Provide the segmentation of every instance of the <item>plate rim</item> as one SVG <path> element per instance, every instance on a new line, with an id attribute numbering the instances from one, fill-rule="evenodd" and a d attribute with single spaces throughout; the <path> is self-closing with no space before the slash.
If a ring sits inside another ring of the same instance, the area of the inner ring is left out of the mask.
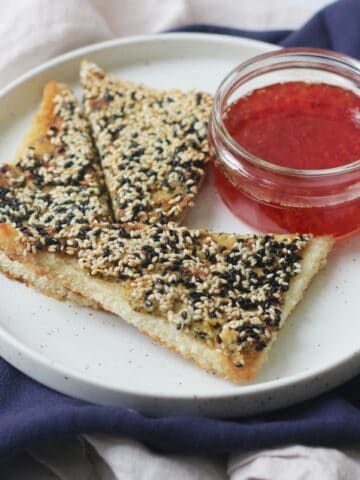
<path id="1" fill-rule="evenodd" d="M 192 32 L 172 32 L 166 33 L 123 37 L 84 46 L 65 53 L 34 67 L 0 89 L 0 99 L 22 84 L 50 68 L 84 55 L 91 54 L 114 47 L 134 44 L 173 40 L 202 41 L 229 44 L 238 44 L 244 46 L 248 45 L 262 50 L 261 53 L 281 48 L 266 42 L 240 37 L 228 35 Z M 200 390 L 196 396 L 179 392 L 173 395 L 162 393 L 156 394 L 156 399 L 164 401 L 169 400 L 191 401 L 195 399 L 200 401 L 205 400 L 221 400 L 243 398 L 257 394 L 273 393 L 286 387 L 299 386 L 304 383 L 310 382 L 317 377 L 328 374 L 333 370 L 336 370 L 360 356 L 360 348 L 342 357 L 314 371 L 308 370 L 281 378 L 259 383 L 239 385 L 239 392 L 222 392 L 211 394 L 202 394 Z M 64 377 L 68 377 L 89 387 L 94 387 L 142 399 L 153 399 L 155 395 L 148 393 L 142 393 L 136 390 L 120 388 L 99 378 L 84 378 L 80 372 L 68 368 L 57 361 L 53 361 L 43 354 L 34 350 L 25 343 L 9 333 L 4 327 L 0 324 L 0 341 L 25 354 L 27 358 L 50 373 L 55 372 Z M 15 359 L 8 360 L 3 354 L 2 357 L 24 373 L 24 368 L 17 366 L 21 363 Z M 26 373 L 34 379 L 39 376 Z"/>
<path id="2" fill-rule="evenodd" d="M 0 89 L 0 97 L 2 97 L 20 84 L 48 69 L 59 64 L 83 55 L 94 53 L 98 51 L 120 45 L 129 45 L 135 43 L 146 42 L 144 43 L 155 42 L 162 38 L 167 39 L 179 40 L 181 38 L 189 40 L 195 39 L 198 40 L 210 40 L 215 42 L 219 41 L 226 43 L 238 42 L 244 44 L 255 46 L 261 46 L 264 50 L 269 51 L 282 48 L 280 47 L 263 41 L 224 34 L 205 33 L 197 32 L 161 32 L 144 35 L 138 35 L 123 37 L 118 37 L 114 39 L 98 42 L 74 49 L 54 57 L 30 69 L 15 79 L 9 82 Z"/>

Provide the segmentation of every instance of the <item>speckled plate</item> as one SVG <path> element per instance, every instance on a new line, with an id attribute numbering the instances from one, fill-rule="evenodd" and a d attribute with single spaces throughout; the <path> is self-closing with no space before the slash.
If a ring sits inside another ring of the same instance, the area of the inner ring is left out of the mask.
<path id="1" fill-rule="evenodd" d="M 258 413 L 295 403 L 330 389 L 360 372 L 360 298 L 359 291 L 360 239 L 359 235 L 340 243 L 330 256 L 327 268 L 318 275 L 303 300 L 285 326 L 271 352 L 268 362 L 255 382 L 241 386 L 229 383 L 204 372 L 175 354 L 155 344 L 115 316 L 52 300 L 0 275 L 0 354 L 26 374 L 54 389 L 87 400 L 106 404 L 125 405 L 149 414 L 207 414 L 227 417 Z M 223 36 L 196 34 L 170 34 L 119 40 L 96 45 L 72 52 L 36 68 L 7 87 L 0 95 L 0 158 L 4 163 L 12 158 L 38 105 L 44 84 L 51 79 L 67 82 L 77 87 L 79 62 L 84 56 L 95 61 L 111 72 L 158 87 L 198 88 L 213 92 L 228 71 L 243 60 L 275 48 L 265 43 Z M 251 230 L 232 215 L 222 204 L 213 186 L 212 178 L 208 177 L 195 206 L 184 222 L 188 225 L 232 232 L 245 232 Z"/>

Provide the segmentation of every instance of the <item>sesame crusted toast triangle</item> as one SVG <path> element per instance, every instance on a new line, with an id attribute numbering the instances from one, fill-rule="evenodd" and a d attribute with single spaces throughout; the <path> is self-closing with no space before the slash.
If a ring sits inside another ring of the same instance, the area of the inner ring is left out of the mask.
<path id="1" fill-rule="evenodd" d="M 49 247 L 41 239 L 46 239 L 48 232 L 31 226 L 23 232 L 8 224 L 0 224 L 0 246 L 8 257 L 23 264 L 29 272 L 60 280 L 63 286 L 90 299 L 104 309 L 116 314 L 159 343 L 194 361 L 199 366 L 226 379 L 236 382 L 253 379 L 266 357 L 282 326 L 292 310 L 301 299 L 312 278 L 324 264 L 332 243 L 331 237 L 313 237 L 309 235 L 237 235 L 213 233 L 205 230 L 192 230 L 172 224 L 164 225 L 122 224 L 124 225 L 104 224 L 91 227 L 78 225 L 52 236 L 54 244 Z"/>
<path id="2" fill-rule="evenodd" d="M 18 228 L 26 228 L 26 224 L 34 224 L 52 228 L 59 232 L 64 226 L 79 222 L 83 223 L 103 221 L 111 221 L 111 213 L 109 208 L 107 194 L 97 154 L 92 142 L 88 121 L 83 115 L 75 97 L 67 85 L 51 82 L 45 87 L 41 105 L 31 124 L 30 129 L 13 163 L 0 166 L 0 222 L 9 222 Z M 21 264 L 8 257 L 4 251 L 0 251 L 0 269 L 11 278 L 15 278 L 35 287 L 44 293 L 56 298 L 74 301 L 83 305 L 90 305 L 97 307 L 93 302 L 64 288 L 61 283 L 27 271 Z"/>
<path id="3" fill-rule="evenodd" d="M 207 137 L 207 124 L 212 105 L 212 95 L 197 91 L 159 90 L 108 75 L 94 63 L 83 60 L 80 71 L 80 80 L 85 93 L 84 100 L 85 111 L 91 124 L 93 135 L 100 157 L 116 220 L 120 222 L 165 223 L 170 221 L 179 222 L 183 217 L 188 207 L 192 206 L 200 184 L 204 175 L 204 168 L 209 156 L 209 147 Z"/>
<path id="4" fill-rule="evenodd" d="M 312 278 L 324 263 L 332 242 L 330 238 L 292 235 L 239 235 L 219 234 L 169 225 L 147 225 L 135 223 L 112 226 L 107 197 L 95 150 L 91 142 L 88 124 L 68 87 L 53 82 L 46 87 L 42 105 L 15 163 L 0 168 L 0 269 L 52 296 L 107 310 L 118 315 L 160 343 L 194 361 L 200 366 L 225 378 L 237 382 L 253 378 L 263 362 L 277 334 Z M 164 222 L 173 218 L 170 213 L 167 219 L 157 219 Z"/>

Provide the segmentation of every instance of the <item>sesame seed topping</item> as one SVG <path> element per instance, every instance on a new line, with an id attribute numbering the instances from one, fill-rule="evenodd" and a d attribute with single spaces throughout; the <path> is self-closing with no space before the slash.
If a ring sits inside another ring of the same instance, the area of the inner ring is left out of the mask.
<path id="1" fill-rule="evenodd" d="M 204 168 L 209 156 L 209 147 L 207 139 L 207 124 L 212 104 L 212 95 L 193 91 L 185 93 L 178 90 L 160 91 L 128 81 L 116 79 L 104 73 L 98 66 L 84 61 L 81 72 L 81 81 L 85 91 L 85 109 L 90 121 L 113 205 L 113 209 L 116 219 L 121 222 L 163 223 L 179 220 L 187 207 L 191 207 L 204 173 Z"/>
<path id="2" fill-rule="evenodd" d="M 29 146 L 15 165 L 3 165 L 0 174 L 0 223 L 8 222 L 19 228 L 36 230 L 41 237 L 46 227 L 60 235 L 61 231 L 69 225 L 109 221 L 111 219 L 106 189 L 96 151 L 92 143 L 89 126 L 71 91 L 66 86 L 61 86 L 58 93 L 53 99 L 53 110 L 46 138 L 35 141 L 33 146 Z M 51 251 L 57 251 L 57 241 L 51 235 L 42 237 L 42 242 L 51 248 Z"/>
<path id="3" fill-rule="evenodd" d="M 281 307 L 292 278 L 298 274 L 301 268 L 302 253 L 312 236 L 302 235 L 285 237 L 246 235 L 214 234 L 204 230 L 191 230 L 171 223 L 167 225 L 129 224 L 120 225 L 110 224 L 100 224 L 94 227 L 74 225 L 55 235 L 58 251 L 78 256 L 80 267 L 93 275 L 120 282 L 125 296 L 134 310 L 157 315 L 176 324 L 177 329 L 185 331 L 202 341 L 221 350 L 237 364 L 242 365 L 244 352 L 263 350 L 271 340 L 274 332 L 278 330 L 281 322 Z M 33 245 L 53 251 L 53 245 L 37 245 L 41 234 L 29 228 L 25 233 L 28 252 Z M 211 249 L 215 258 L 209 261 L 206 254 Z M 257 280 L 256 284 L 249 282 L 255 275 Z M 256 257 L 256 268 L 251 265 Z M 268 259 L 262 263 L 260 256 Z M 281 280 L 286 277 L 286 286 Z"/>
<path id="4" fill-rule="evenodd" d="M 307 235 L 279 236 L 214 234 L 205 230 L 193 230 L 178 226 L 168 221 L 178 217 L 195 196 L 207 153 L 206 139 L 192 138 L 191 143 L 178 140 L 186 128 L 186 135 L 196 136 L 206 128 L 205 111 L 211 104 L 206 94 L 181 94 L 177 92 L 157 92 L 125 82 L 119 91 L 119 81 L 113 81 L 116 89 L 107 84 L 105 91 L 98 85 L 91 104 L 94 115 L 99 113 L 106 102 L 106 116 L 101 120 L 94 117 L 100 126 L 93 132 L 103 139 L 99 144 L 103 150 L 103 165 L 112 197 L 116 194 L 117 214 L 123 221 L 138 220 L 151 225 L 136 223 L 112 224 L 104 183 L 87 124 L 71 92 L 63 91 L 54 99 L 54 119 L 47 132 L 48 147 L 45 154 L 35 146 L 29 147 L 16 166 L 5 165 L 0 168 L 0 222 L 13 224 L 21 234 L 25 254 L 43 250 L 77 257 L 80 267 L 92 275 L 118 282 L 131 306 L 136 311 L 157 315 L 175 324 L 176 328 L 223 352 L 239 367 L 244 366 L 244 352 L 262 351 L 271 341 L 281 322 L 281 308 L 292 280 L 301 270 L 302 254 L 312 236 Z M 175 124 L 164 126 L 150 121 L 157 111 L 160 120 L 166 106 L 167 116 L 174 114 Z M 152 117 L 144 117 L 136 126 L 139 111 L 150 109 Z M 189 113 L 196 103 L 197 110 L 203 105 L 203 118 Z M 110 164 L 115 162 L 119 155 L 116 171 L 111 169 Z M 149 131 L 153 133 L 151 143 L 146 143 Z M 171 165 L 167 163 L 167 157 L 175 159 Z M 117 148 L 110 152 L 112 144 Z"/>
<path id="5" fill-rule="evenodd" d="M 122 242 L 122 248 L 118 248 L 117 227 L 102 227 L 100 236 L 93 238 L 90 230 L 87 241 L 81 247 L 82 268 L 106 277 L 117 277 L 125 270 L 128 278 L 123 284 L 127 297 L 134 310 L 153 312 L 176 323 L 177 327 L 191 333 L 197 338 L 220 348 L 235 361 L 240 362 L 243 353 L 249 350 L 263 350 L 272 338 L 272 332 L 278 329 L 281 319 L 281 305 L 291 280 L 301 269 L 301 254 L 311 237 L 304 235 L 277 240 L 275 236 L 244 236 L 212 234 L 206 231 L 189 229 L 171 224 L 165 226 L 123 226 L 127 232 L 137 234 Z M 103 245 L 110 251 L 104 262 Z M 213 261 L 208 260 L 207 251 L 212 251 Z M 252 259 L 256 259 L 256 270 L 252 265 Z M 267 257 L 265 264 L 261 262 L 261 257 Z M 249 286 L 244 292 L 243 283 Z M 284 262 L 279 262 L 280 258 L 285 258 Z M 151 291 L 151 304 L 148 298 Z M 281 251 L 286 247 L 286 252 Z"/>

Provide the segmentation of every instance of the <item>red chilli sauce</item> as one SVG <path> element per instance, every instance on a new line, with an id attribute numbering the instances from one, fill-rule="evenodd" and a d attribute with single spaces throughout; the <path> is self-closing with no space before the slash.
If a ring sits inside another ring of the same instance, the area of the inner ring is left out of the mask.
<path id="1" fill-rule="evenodd" d="M 234 141 L 244 149 L 257 157 L 277 166 L 303 170 L 320 170 L 346 166 L 360 159 L 360 96 L 353 92 L 340 87 L 321 83 L 287 82 L 258 89 L 232 103 L 227 109 L 223 118 L 224 125 Z M 306 208 L 286 205 L 279 202 L 274 203 L 261 201 L 236 187 L 236 182 L 231 181 L 215 163 L 215 171 L 217 187 L 224 201 L 235 214 L 262 231 L 285 232 L 309 232 L 320 234 L 331 233 L 339 237 L 360 227 L 360 199 L 356 199 L 336 204 Z"/>

